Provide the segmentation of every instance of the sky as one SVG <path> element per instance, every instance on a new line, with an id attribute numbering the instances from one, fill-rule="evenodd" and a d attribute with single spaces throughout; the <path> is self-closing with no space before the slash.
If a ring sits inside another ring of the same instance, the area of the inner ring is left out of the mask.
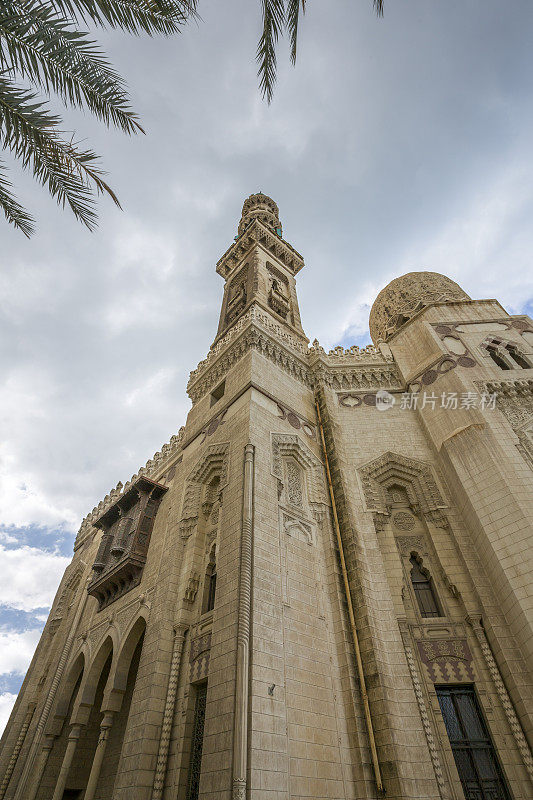
<path id="1" fill-rule="evenodd" d="M 206 354 L 216 332 L 223 285 L 214 265 L 233 240 L 245 197 L 263 190 L 278 202 L 285 238 L 306 258 L 297 279 L 303 329 L 325 347 L 369 343 L 368 314 L 376 293 L 393 278 L 408 271 L 427 269 L 448 274 L 474 298 L 497 298 L 510 313 L 533 312 L 533 130 L 533 6 L 529 0 L 406 0 L 386 3 L 383 20 L 374 15 L 371 0 L 308 0 L 301 24 L 297 67 L 290 67 L 286 42 L 279 46 L 279 79 L 271 106 L 260 99 L 254 59 L 260 27 L 260 0 L 199 0 L 202 19 L 171 39 L 136 38 L 117 33 L 97 34 L 115 66 L 125 76 L 147 135 L 129 138 L 80 113 L 67 114 L 67 123 L 99 153 L 124 210 L 102 198 L 98 231 L 90 234 L 26 175 L 11 170 L 21 199 L 37 217 L 38 231 L 29 242 L 0 219 L 0 539 L 2 574 L 0 589 L 0 730 L 6 721 L 48 613 L 81 520 L 119 481 L 126 482 L 183 425 L 190 405 L 185 389 L 189 373 Z"/>

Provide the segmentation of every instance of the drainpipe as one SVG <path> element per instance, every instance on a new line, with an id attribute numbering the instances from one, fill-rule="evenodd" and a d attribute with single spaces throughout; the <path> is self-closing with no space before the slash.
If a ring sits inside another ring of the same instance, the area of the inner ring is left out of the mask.
<path id="1" fill-rule="evenodd" d="M 385 791 L 383 786 L 368 697 L 353 607 L 340 528 L 331 475 L 318 398 L 316 395 L 315 402 L 329 492 L 331 502 L 334 524 L 341 565 L 341 569 L 348 611 L 350 627 L 355 654 L 358 677 L 371 753 L 374 776 L 377 788 L 381 792 Z"/>

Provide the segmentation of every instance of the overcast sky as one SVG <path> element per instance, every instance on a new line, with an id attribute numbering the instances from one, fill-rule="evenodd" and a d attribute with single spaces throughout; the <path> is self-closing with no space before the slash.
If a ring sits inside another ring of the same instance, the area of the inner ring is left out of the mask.
<path id="1" fill-rule="evenodd" d="M 260 0 L 199 0 L 203 20 L 169 41 L 101 35 L 113 63 L 128 80 L 134 106 L 148 134 L 129 139 L 80 114 L 68 119 L 102 156 L 124 211 L 102 199 L 98 232 L 88 233 L 25 176 L 12 172 L 23 200 L 38 218 L 38 233 L 28 242 L 0 220 L 1 385 L 0 390 L 0 545 L 2 553 L 0 652 L 0 728 L 11 708 L 65 566 L 81 519 L 119 480 L 126 481 L 183 425 L 190 404 L 184 391 L 189 373 L 205 355 L 215 335 L 223 285 L 214 264 L 233 240 L 244 198 L 260 189 L 278 201 L 285 238 L 303 254 L 307 265 L 297 278 L 305 333 L 326 347 L 368 343 L 368 311 L 377 292 L 396 275 L 425 268 L 449 274 L 474 298 L 497 297 L 512 314 L 526 311 L 533 304 L 533 158 L 533 6 L 529 0 L 388 0 L 384 20 L 374 15 L 371 0 L 308 0 L 296 70 L 289 67 L 286 47 L 280 47 L 278 85 L 270 108 L 259 97 L 254 56 L 260 29 Z"/>

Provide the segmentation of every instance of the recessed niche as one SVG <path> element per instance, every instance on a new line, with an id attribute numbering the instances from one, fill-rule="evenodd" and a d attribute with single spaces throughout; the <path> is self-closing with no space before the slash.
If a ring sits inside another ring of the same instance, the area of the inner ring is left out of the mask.
<path id="1" fill-rule="evenodd" d="M 225 392 L 225 381 L 217 386 L 215 390 L 211 394 L 211 407 L 222 398 Z"/>

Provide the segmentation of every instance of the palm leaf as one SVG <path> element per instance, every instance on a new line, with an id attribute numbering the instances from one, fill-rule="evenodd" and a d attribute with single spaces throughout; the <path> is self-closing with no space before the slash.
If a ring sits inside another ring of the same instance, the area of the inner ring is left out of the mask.
<path id="1" fill-rule="evenodd" d="M 68 205 L 76 217 L 91 230 L 96 226 L 93 191 L 107 192 L 118 206 L 118 199 L 102 178 L 102 173 L 95 165 L 98 156 L 90 150 L 80 150 L 73 141 L 66 141 L 60 137 L 58 127 L 60 118 L 50 113 L 45 103 L 36 101 L 37 95 L 33 92 L 20 89 L 0 75 L 0 139 L 3 146 L 9 148 L 26 169 L 31 168 L 35 178 L 46 187 L 62 206 Z"/>
<path id="2" fill-rule="evenodd" d="M 0 161 L 0 207 L 3 211 L 7 221 L 11 223 L 29 238 L 34 231 L 34 222 L 31 216 L 18 202 L 11 193 L 12 183 L 7 179 L 5 166 Z"/>
<path id="3" fill-rule="evenodd" d="M 34 3 L 24 3 L 17 0 L 3 0 L 3 5 L 8 15 L 0 17 L 0 44 L 5 40 L 5 46 L 0 46 L 0 66 L 17 70 L 21 77 L 26 77 L 49 93 L 50 88 L 58 94 L 65 104 L 81 107 L 85 105 L 99 118 L 109 125 L 114 124 L 128 134 L 141 129 L 135 115 L 129 107 L 127 94 L 121 78 L 113 71 L 101 52 L 85 34 L 72 29 L 66 21 L 58 17 L 55 12 Z"/>
<path id="4" fill-rule="evenodd" d="M 290 45 L 290 51 L 291 61 L 294 65 L 296 62 L 298 29 L 300 6 L 301 1 L 302 11 L 305 12 L 305 0 L 288 0 L 287 5 L 287 18 L 286 22 L 289 35 Z"/>
<path id="5" fill-rule="evenodd" d="M 259 64 L 258 75 L 260 79 L 260 89 L 263 97 L 266 97 L 268 104 L 272 100 L 274 84 L 275 84 L 277 63 L 276 58 L 276 45 L 285 22 L 285 11 L 284 0 L 262 0 L 263 31 L 258 44 L 256 58 Z"/>
<path id="6" fill-rule="evenodd" d="M 192 18 L 196 16 L 197 0 L 43 0 L 63 15 L 76 21 L 85 23 L 89 21 L 101 27 L 118 28 L 133 33 L 145 32 L 150 35 L 157 34 L 169 35 L 178 32 Z"/>

